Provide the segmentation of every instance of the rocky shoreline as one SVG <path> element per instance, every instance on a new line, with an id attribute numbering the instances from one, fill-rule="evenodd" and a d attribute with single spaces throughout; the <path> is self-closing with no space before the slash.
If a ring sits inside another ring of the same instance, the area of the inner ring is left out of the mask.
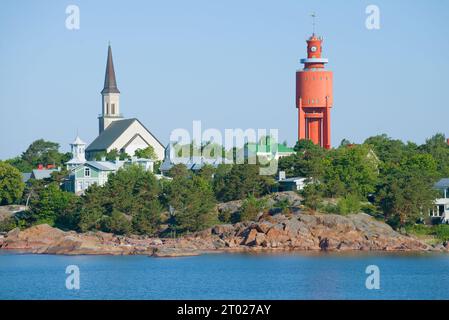
<path id="1" fill-rule="evenodd" d="M 0 238 L 0 250 L 13 250 L 28 253 L 74 255 L 145 255 L 159 257 L 191 256 L 214 252 L 317 251 L 345 252 L 350 251 L 388 251 L 419 252 L 432 251 L 449 252 L 449 246 L 433 247 L 413 237 L 403 235 L 395 231 L 388 225 L 362 213 L 354 215 L 344 216 L 329 214 L 311 214 L 296 213 L 287 215 L 281 214 L 261 216 L 257 222 L 248 222 L 215 226 L 200 232 L 174 239 L 143 237 L 145 236 L 119 236 L 102 232 L 77 233 L 73 231 L 66 232 L 44 224 L 31 227 L 22 231 L 15 229 Z"/>

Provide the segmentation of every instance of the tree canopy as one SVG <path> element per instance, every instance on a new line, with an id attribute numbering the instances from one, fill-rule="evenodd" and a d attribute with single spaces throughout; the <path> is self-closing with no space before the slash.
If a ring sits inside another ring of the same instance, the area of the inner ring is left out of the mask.
<path id="1" fill-rule="evenodd" d="M 7 163 L 0 161 L 0 204 L 5 205 L 12 204 L 17 202 L 21 199 L 24 189 L 25 185 L 22 181 L 22 176 L 19 170 L 18 170 L 11 165 Z"/>

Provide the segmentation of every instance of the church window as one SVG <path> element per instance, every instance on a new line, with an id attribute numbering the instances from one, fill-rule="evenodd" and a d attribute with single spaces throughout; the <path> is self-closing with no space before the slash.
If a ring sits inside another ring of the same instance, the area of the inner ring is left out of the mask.
<path id="1" fill-rule="evenodd" d="M 85 168 L 84 173 L 85 177 L 90 177 L 90 168 Z"/>
<path id="2" fill-rule="evenodd" d="M 109 114 L 110 113 L 109 110 L 110 112 L 109 107 L 109 103 L 107 103 L 106 110 L 106 114 Z"/>
<path id="3" fill-rule="evenodd" d="M 112 110 L 112 112 L 110 113 L 115 114 L 115 104 L 113 103 L 111 104 Z"/>

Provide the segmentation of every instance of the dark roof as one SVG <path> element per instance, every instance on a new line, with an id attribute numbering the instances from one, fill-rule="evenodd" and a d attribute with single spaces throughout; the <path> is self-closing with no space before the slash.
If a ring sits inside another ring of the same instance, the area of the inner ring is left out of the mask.
<path id="1" fill-rule="evenodd" d="M 102 91 L 101 92 L 102 94 L 107 93 L 120 93 L 120 92 L 117 87 L 113 61 L 112 54 L 111 46 L 109 44 L 108 48 L 108 52 L 106 69 L 105 76 L 104 87 Z"/>
<path id="2" fill-rule="evenodd" d="M 31 177 L 32 173 L 31 172 L 29 173 L 22 173 L 22 182 L 26 183 Z"/>
<path id="3" fill-rule="evenodd" d="M 444 189 L 449 188 L 449 178 L 442 178 L 444 179 L 440 179 L 438 182 L 434 184 L 434 188 L 437 189 Z"/>
<path id="4" fill-rule="evenodd" d="M 87 148 L 86 151 L 98 151 L 105 150 L 115 142 L 132 123 L 138 119 L 133 118 L 129 119 L 117 120 L 111 123 Z"/>

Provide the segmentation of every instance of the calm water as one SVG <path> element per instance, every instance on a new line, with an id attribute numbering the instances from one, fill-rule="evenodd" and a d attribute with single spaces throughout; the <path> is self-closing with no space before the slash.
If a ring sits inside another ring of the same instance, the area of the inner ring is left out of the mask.
<path id="1" fill-rule="evenodd" d="M 2 252 L 0 256 L 0 299 L 413 299 L 449 299 L 449 255 L 336 255 L 332 254 L 308 255 L 268 255 L 216 254 L 194 257 L 172 258 L 153 258 L 142 256 L 65 256 L 14 254 Z M 77 265 L 80 269 L 81 290 L 67 290 L 65 286 L 65 268 L 69 265 Z M 377 265 L 381 272 L 381 290 L 368 290 L 365 286 L 366 275 L 364 269 L 369 265 Z"/>

